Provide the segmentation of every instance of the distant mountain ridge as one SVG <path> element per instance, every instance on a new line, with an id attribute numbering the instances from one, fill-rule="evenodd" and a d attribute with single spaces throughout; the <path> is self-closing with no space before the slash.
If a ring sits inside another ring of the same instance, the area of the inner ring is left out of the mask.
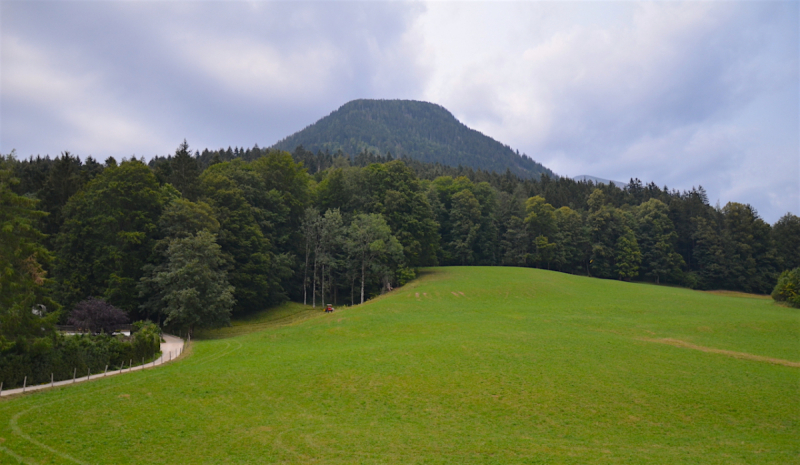
<path id="1" fill-rule="evenodd" d="M 595 184 L 611 184 L 615 186 L 620 188 L 624 188 L 627 184 L 627 183 L 600 178 L 594 176 L 588 175 L 581 175 L 579 176 L 575 176 L 572 180 L 579 181 L 591 181 Z"/>
<path id="2" fill-rule="evenodd" d="M 426 102 L 407 100 L 373 100 L 361 99 L 346 103 L 334 112 L 302 130 L 276 143 L 273 148 L 291 152 L 301 145 L 307 150 L 314 152 L 319 151 L 335 153 L 338 149 L 353 156 L 365 151 L 383 155 L 389 152 L 396 157 L 406 156 L 425 162 L 453 166 L 463 166 L 503 173 L 508 169 L 513 173 L 524 178 L 539 177 L 542 173 L 555 177 L 553 172 L 539 163 L 501 143 L 463 124 L 442 106 Z"/>

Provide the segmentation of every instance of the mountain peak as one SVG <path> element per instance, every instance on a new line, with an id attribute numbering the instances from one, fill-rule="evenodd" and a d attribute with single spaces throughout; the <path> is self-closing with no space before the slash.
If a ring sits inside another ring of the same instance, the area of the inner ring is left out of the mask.
<path id="1" fill-rule="evenodd" d="M 508 171 L 525 178 L 537 177 L 541 174 L 554 176 L 553 172 L 526 156 L 514 151 L 509 147 L 461 123 L 446 109 L 440 105 L 416 100 L 385 100 L 359 99 L 348 102 L 315 123 L 275 144 L 274 148 L 290 151 L 301 145 L 307 150 L 335 152 L 339 150 L 350 155 L 355 155 L 364 151 L 380 154 L 390 152 L 397 157 L 404 156 L 425 162 L 453 166 L 467 166 L 488 171 L 503 172 Z"/>

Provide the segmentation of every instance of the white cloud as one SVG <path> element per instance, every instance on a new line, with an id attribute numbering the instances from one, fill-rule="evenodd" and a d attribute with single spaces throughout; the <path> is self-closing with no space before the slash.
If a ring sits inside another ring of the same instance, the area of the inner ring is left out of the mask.
<path id="1" fill-rule="evenodd" d="M 301 50 L 284 51 L 275 43 L 265 43 L 246 37 L 223 38 L 217 37 L 204 37 L 201 33 L 176 42 L 178 54 L 189 68 L 210 78 L 228 92 L 247 99 L 253 99 L 263 104 L 279 100 L 289 100 L 298 99 L 307 101 L 321 98 L 329 88 L 337 64 L 340 60 L 339 51 L 327 44 L 321 44 Z"/>
<path id="2" fill-rule="evenodd" d="M 4 53 L 2 63 L 4 92 L 0 112 L 4 120 L 0 150 L 19 149 L 20 153 L 56 154 L 66 149 L 83 154 L 103 152 L 114 156 L 168 154 L 184 137 L 196 148 L 254 144 L 269 145 L 321 117 L 353 98 L 411 98 L 417 95 L 424 70 L 415 51 L 418 38 L 409 33 L 409 25 L 424 8 L 417 4 L 384 3 L 196 2 L 2 2 L 1 33 L 4 50 L 15 41 L 40 54 Z"/>
<path id="3" fill-rule="evenodd" d="M 604 3 L 548 3 L 436 4 L 418 26 L 426 31 L 428 53 L 438 61 L 425 95 L 453 111 L 465 123 L 532 156 L 561 175 L 588 174 L 625 181 L 632 177 L 684 189 L 700 184 L 723 199 L 744 201 L 766 182 L 799 199 L 797 183 L 798 126 L 777 128 L 776 120 L 798 112 L 798 20 L 796 3 L 636 2 Z M 767 149 L 779 165 L 790 167 L 781 174 L 754 168 Z M 794 209 L 792 201 L 766 203 L 760 195 L 760 209 L 774 222 L 779 208 Z M 777 92 L 789 98 L 759 108 L 753 103 Z M 764 140 L 787 136 L 794 141 L 780 146 L 765 144 Z M 749 119 L 763 119 L 758 130 L 743 121 Z"/>
<path id="4" fill-rule="evenodd" d="M 112 98 L 105 94 L 102 75 L 89 69 L 78 70 L 65 65 L 64 61 L 18 37 L 7 35 L 3 37 L 2 58 L 4 68 L 0 96 L 5 106 L 23 103 L 28 111 L 39 111 L 48 113 L 48 119 L 55 120 L 60 127 L 56 130 L 62 133 L 61 150 L 70 150 L 74 147 L 83 147 L 89 140 L 94 152 L 127 150 L 154 142 L 153 129 L 145 126 L 135 115 L 128 114 L 125 108 L 117 107 Z M 16 129 L 16 133 L 25 133 L 32 137 L 41 136 L 44 124 L 38 125 L 31 121 L 26 124 L 20 124 L 18 114 L 4 114 L 4 123 Z"/>

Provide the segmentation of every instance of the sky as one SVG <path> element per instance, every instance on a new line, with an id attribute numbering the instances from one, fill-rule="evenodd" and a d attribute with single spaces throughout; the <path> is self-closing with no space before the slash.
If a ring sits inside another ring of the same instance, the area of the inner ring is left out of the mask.
<path id="1" fill-rule="evenodd" d="M 589 175 L 625 182 L 632 178 L 683 191 L 702 184 L 712 204 L 749 203 L 771 224 L 788 212 L 800 216 L 800 1 L 667 1 L 373 2 L 103 1 L 0 1 L 0 154 L 56 156 L 65 151 L 84 157 L 149 157 L 171 154 L 185 138 L 193 149 L 269 146 L 357 98 L 424 100 L 442 105 L 463 123 L 528 155 L 563 176 Z"/>

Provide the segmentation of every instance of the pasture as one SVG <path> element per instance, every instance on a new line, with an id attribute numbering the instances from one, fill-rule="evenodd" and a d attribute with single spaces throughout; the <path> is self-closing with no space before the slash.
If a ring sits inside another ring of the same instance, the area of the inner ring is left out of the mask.
<path id="1" fill-rule="evenodd" d="M 191 343 L 184 359 L 161 368 L 0 400 L 0 463 L 405 463 L 498 463 L 710 463 L 799 463 L 800 447 L 800 313 L 766 298 L 585 278 L 532 268 L 430 268 L 416 281 L 365 304 L 328 314 L 292 303 L 237 322 L 233 327 L 204 333 Z"/>

